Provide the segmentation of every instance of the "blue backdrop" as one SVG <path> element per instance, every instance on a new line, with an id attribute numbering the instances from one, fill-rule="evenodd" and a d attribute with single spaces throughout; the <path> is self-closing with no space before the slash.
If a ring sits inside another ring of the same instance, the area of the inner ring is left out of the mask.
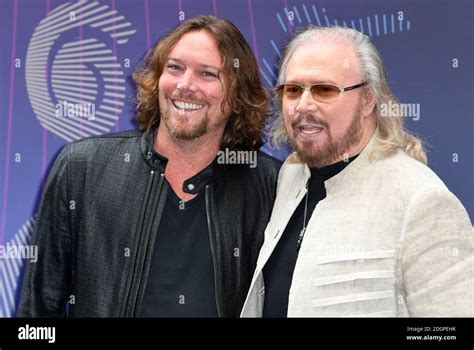
<path id="1" fill-rule="evenodd" d="M 87 136 L 134 128 L 134 88 L 129 77 L 147 50 L 164 34 L 183 20 L 202 14 L 212 14 L 232 21 L 242 32 L 255 52 L 263 81 L 268 88 L 272 87 L 276 79 L 276 67 L 282 46 L 297 27 L 310 23 L 321 26 L 336 24 L 355 28 L 371 36 L 382 54 L 387 67 L 390 84 L 401 102 L 420 104 L 420 118 L 406 118 L 407 127 L 425 139 L 429 146 L 429 165 L 461 200 L 472 218 L 474 208 L 473 185 L 473 2 L 469 0 L 448 1 L 410 0 L 391 1 L 333 0 L 120 0 L 77 1 L 48 0 L 0 0 L 0 49 L 0 230 L 0 247 L 27 244 L 31 235 L 41 187 L 54 156 L 65 143 Z M 25 260 L 0 258 L 0 318 L 14 315 Z M 56 106 L 63 101 L 92 103 L 95 107 L 95 119 L 56 117 Z M 266 144 L 264 150 L 280 158 L 285 156 L 284 151 L 271 150 Z"/>

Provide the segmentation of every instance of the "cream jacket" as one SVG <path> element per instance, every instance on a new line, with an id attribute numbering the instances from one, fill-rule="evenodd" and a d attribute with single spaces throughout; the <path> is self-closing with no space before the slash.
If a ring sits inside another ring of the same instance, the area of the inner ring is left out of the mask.
<path id="1" fill-rule="evenodd" d="M 327 197 L 318 203 L 310 218 L 294 271 L 288 302 L 288 317 L 296 317 L 474 316 L 474 236 L 469 216 L 460 202 L 430 169 L 401 151 L 387 157 L 375 159 L 370 156 L 377 142 L 375 135 L 361 154 L 341 172 L 325 182 Z M 310 174 L 308 167 L 298 161 L 296 154 L 292 154 L 286 160 L 279 175 L 276 199 L 270 221 L 265 232 L 265 240 L 260 252 L 250 289 L 242 311 L 242 317 L 262 317 L 265 291 L 262 269 L 275 248 L 293 213 L 306 192 L 305 186 Z"/>

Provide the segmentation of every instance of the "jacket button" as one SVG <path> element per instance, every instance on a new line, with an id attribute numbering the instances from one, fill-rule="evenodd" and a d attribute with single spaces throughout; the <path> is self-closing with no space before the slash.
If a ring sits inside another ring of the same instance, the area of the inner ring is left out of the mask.
<path id="1" fill-rule="evenodd" d="M 190 184 L 187 185 L 187 189 L 190 191 L 193 191 L 195 189 L 195 185 L 190 183 Z"/>
<path id="2" fill-rule="evenodd" d="M 153 163 L 156 167 L 157 166 L 161 163 L 160 160 L 156 159 L 154 161 L 153 159 Z"/>
<path id="3" fill-rule="evenodd" d="M 148 152 L 146 156 L 147 159 L 151 159 L 152 155 L 152 152 Z"/>

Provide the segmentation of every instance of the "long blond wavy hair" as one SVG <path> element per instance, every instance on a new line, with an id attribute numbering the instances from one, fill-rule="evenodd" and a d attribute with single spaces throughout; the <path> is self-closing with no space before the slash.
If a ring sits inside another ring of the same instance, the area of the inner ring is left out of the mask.
<path id="1" fill-rule="evenodd" d="M 398 114 L 391 113 L 389 117 L 381 116 L 381 106 L 399 103 L 388 85 L 386 71 L 380 54 L 368 36 L 356 30 L 339 26 L 323 27 L 310 26 L 304 28 L 295 35 L 287 45 L 280 61 L 277 85 L 285 83 L 287 66 L 290 59 L 297 48 L 304 43 L 321 37 L 339 39 L 344 40 L 352 44 L 359 60 L 363 79 L 368 82 L 366 88 L 371 90 L 375 98 L 376 102 L 373 113 L 376 120 L 378 131 L 378 144 L 372 154 L 376 155 L 387 156 L 399 150 L 406 152 L 413 158 L 425 164 L 427 163 L 427 157 L 422 140 L 404 128 L 404 117 L 400 108 Z M 271 138 L 273 145 L 277 146 L 283 143 L 288 143 L 288 137 L 284 122 L 282 110 L 282 100 L 274 93 L 274 104 L 277 116 L 271 132 Z"/>

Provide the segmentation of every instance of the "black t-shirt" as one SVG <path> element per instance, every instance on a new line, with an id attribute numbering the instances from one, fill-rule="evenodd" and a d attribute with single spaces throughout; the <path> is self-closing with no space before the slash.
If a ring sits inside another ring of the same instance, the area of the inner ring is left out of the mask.
<path id="1" fill-rule="evenodd" d="M 263 269 L 263 274 L 265 286 L 265 296 L 263 317 L 287 317 L 289 291 L 291 284 L 294 270 L 298 255 L 297 244 L 298 238 L 303 227 L 306 226 L 318 202 L 326 197 L 326 193 L 324 182 L 344 169 L 351 162 L 358 156 L 353 156 L 346 161 L 342 161 L 320 168 L 311 168 L 311 176 L 308 182 L 308 189 L 307 196 L 309 192 L 306 220 L 304 224 L 304 216 L 306 196 L 304 196 L 288 223 L 275 249 Z"/>
<path id="2" fill-rule="evenodd" d="M 207 224 L 204 191 L 198 193 L 196 197 L 186 202 L 182 202 L 167 183 L 169 188 L 167 200 L 158 230 L 147 283 L 141 310 L 140 317 L 218 317 L 215 294 L 215 285 L 214 270 Z"/>

